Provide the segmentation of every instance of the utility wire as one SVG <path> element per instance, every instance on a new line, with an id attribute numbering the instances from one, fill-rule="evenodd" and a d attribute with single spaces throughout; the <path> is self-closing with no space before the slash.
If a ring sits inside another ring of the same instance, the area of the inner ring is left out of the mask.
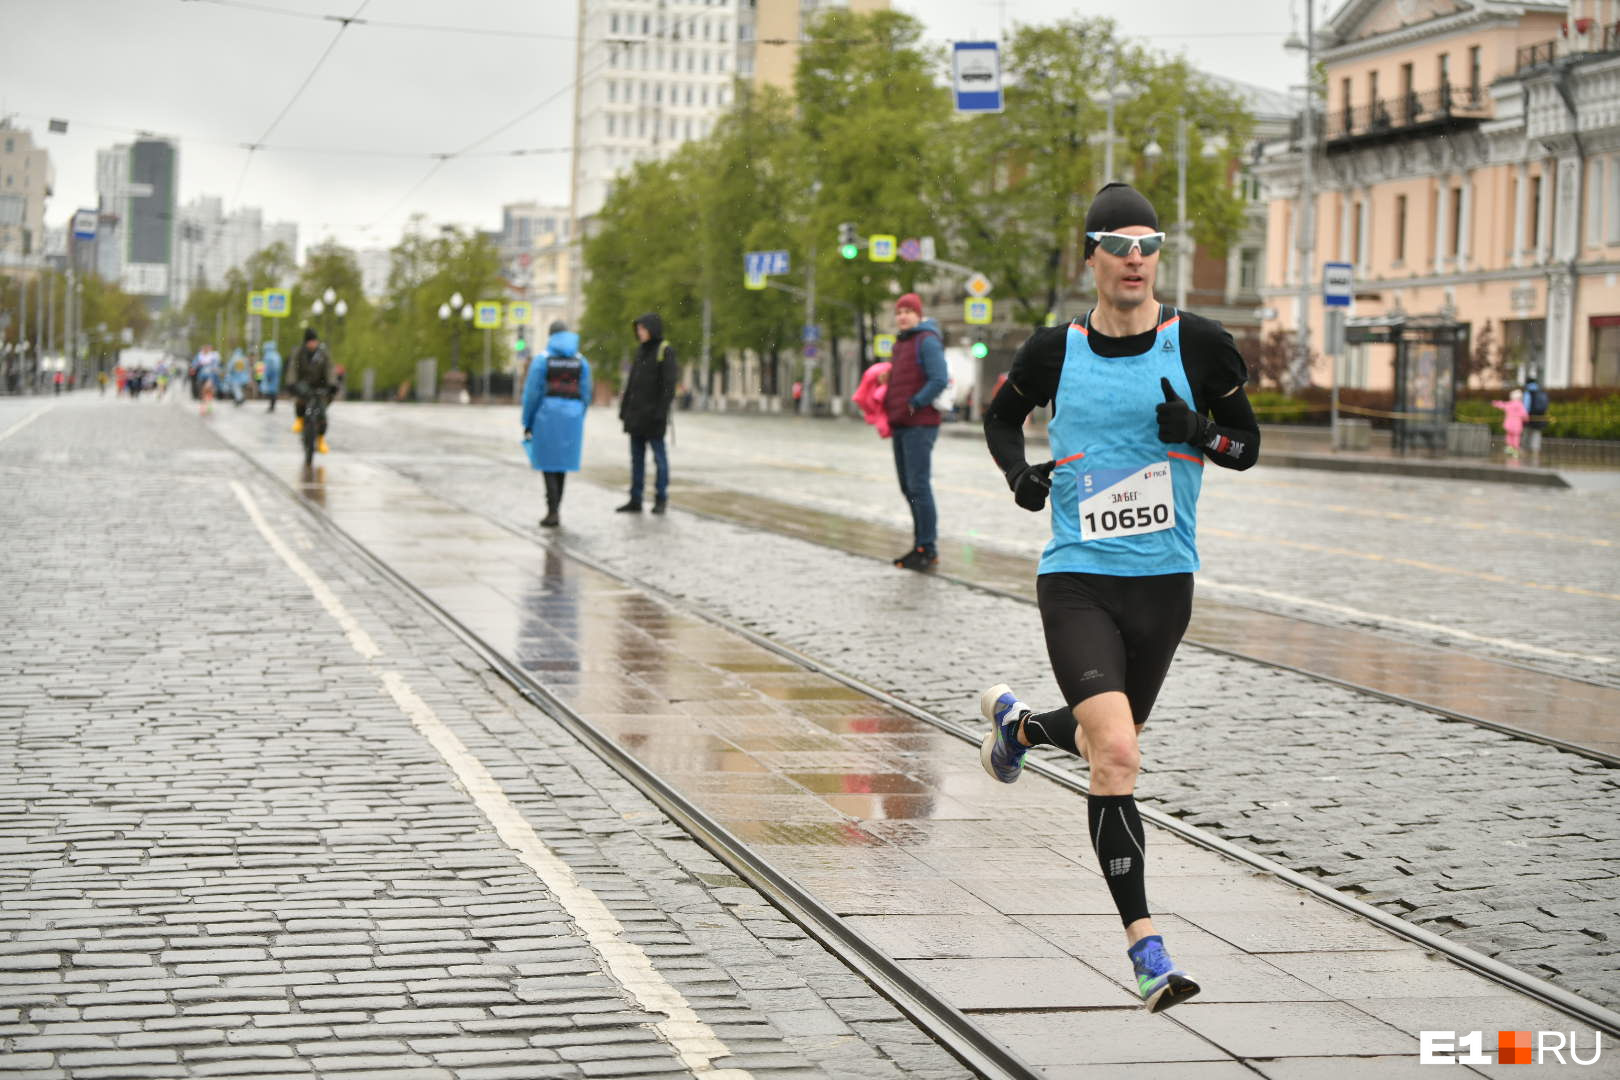
<path id="1" fill-rule="evenodd" d="M 575 41 L 577 36 L 531 31 L 401 22 L 292 11 L 239 0 L 180 0 L 186 3 L 204 3 L 216 6 L 246 10 L 266 14 L 315 21 L 337 21 L 360 26 L 387 29 L 411 30 L 441 33 L 455 33 L 488 36 L 568 41 Z"/>
<path id="2" fill-rule="evenodd" d="M 277 127 L 310 84 L 334 50 L 353 21 L 369 4 L 371 0 L 361 0 L 360 5 L 348 19 L 341 20 L 337 31 L 306 77 L 260 137 L 247 147 L 247 156 L 231 202 L 239 202 L 242 188 L 255 153 Z"/>

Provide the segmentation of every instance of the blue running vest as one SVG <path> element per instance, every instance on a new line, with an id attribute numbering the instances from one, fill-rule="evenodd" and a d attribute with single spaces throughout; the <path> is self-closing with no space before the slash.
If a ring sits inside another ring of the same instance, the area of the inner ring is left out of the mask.
<path id="1" fill-rule="evenodd" d="M 1204 464 L 1202 451 L 1188 443 L 1165 444 L 1159 440 L 1156 408 L 1164 399 L 1159 379 L 1166 378 L 1184 401 L 1195 401 L 1182 364 L 1178 313 L 1172 309 L 1158 329 L 1147 352 L 1131 357 L 1100 357 L 1089 348 L 1087 322 L 1076 321 L 1068 327 L 1065 356 L 1048 431 L 1055 467 L 1050 495 L 1052 537 L 1040 560 L 1038 573 L 1081 572 L 1120 576 L 1143 576 L 1195 572 L 1199 567 L 1195 536 L 1196 508 Z"/>

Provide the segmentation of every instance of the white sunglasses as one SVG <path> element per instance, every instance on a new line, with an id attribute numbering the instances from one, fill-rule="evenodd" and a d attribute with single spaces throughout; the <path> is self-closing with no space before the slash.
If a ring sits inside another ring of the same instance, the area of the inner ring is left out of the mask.
<path id="1" fill-rule="evenodd" d="M 1105 252 L 1118 257 L 1127 257 L 1134 248 L 1138 250 L 1144 258 L 1156 254 L 1166 240 L 1167 234 L 1161 231 L 1138 236 L 1114 232 L 1088 232 L 1087 237 L 1095 241 Z"/>

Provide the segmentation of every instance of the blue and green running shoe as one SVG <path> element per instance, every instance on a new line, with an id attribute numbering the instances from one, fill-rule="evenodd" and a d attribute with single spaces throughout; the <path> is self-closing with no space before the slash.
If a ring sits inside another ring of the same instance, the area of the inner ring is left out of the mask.
<path id="1" fill-rule="evenodd" d="M 1128 949 L 1128 955 L 1132 962 L 1139 992 L 1145 1010 L 1149 1012 L 1161 1012 L 1189 999 L 1199 992 L 1200 987 L 1193 979 L 1174 965 L 1167 952 L 1160 936 L 1152 935 L 1142 939 Z"/>
<path id="2" fill-rule="evenodd" d="M 992 724 L 992 730 L 981 743 L 981 762 L 986 771 L 998 781 L 1009 784 L 1018 781 L 1028 749 L 1019 743 L 1017 736 L 1020 721 L 1032 711 L 1019 701 L 1006 684 L 998 684 L 983 691 L 980 702 L 982 715 Z"/>

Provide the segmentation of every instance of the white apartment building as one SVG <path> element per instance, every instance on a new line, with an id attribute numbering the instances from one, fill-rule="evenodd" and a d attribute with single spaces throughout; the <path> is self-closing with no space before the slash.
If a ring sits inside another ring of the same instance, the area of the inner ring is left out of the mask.
<path id="1" fill-rule="evenodd" d="M 191 291 L 200 288 L 220 288 L 230 270 L 243 268 L 250 257 L 276 243 L 282 243 L 296 264 L 297 257 L 297 225 L 290 222 L 265 224 L 259 207 L 241 207 L 226 213 L 221 197 L 199 196 L 180 209 L 173 277 L 173 303 L 183 305 Z"/>
<path id="2" fill-rule="evenodd" d="M 637 161 L 665 158 L 684 141 L 707 135 L 732 98 L 732 81 L 736 74 L 738 4 L 747 0 L 580 0 L 576 65 L 572 213 L 574 220 L 592 217 L 605 202 L 612 179 Z"/>
<path id="3" fill-rule="evenodd" d="M 31 132 L 13 126 L 9 118 L 0 117 L 0 265 L 15 266 L 37 264 L 44 246 L 44 217 L 46 200 L 52 193 L 54 174 L 48 151 L 35 146 Z"/>

